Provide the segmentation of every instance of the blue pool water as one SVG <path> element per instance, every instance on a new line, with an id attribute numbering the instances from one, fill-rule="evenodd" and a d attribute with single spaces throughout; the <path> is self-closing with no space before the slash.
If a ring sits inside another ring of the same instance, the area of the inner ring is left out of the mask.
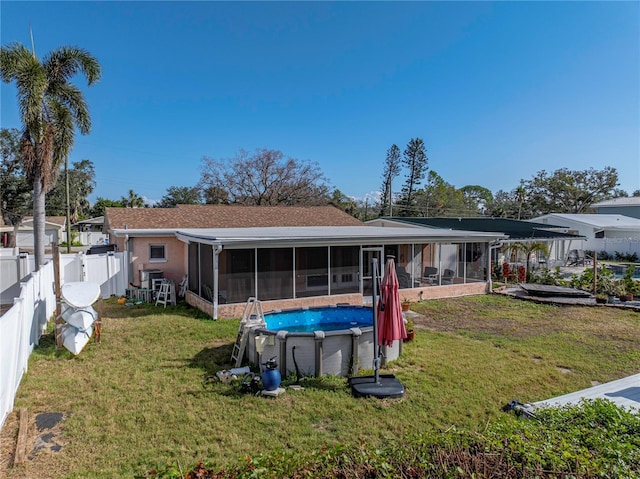
<path id="1" fill-rule="evenodd" d="M 319 330 L 326 331 L 332 331 L 349 329 L 355 327 L 361 327 L 372 326 L 373 322 L 373 317 L 372 308 L 368 307 L 354 306 L 340 306 L 336 307 L 323 307 L 282 311 L 269 313 L 265 314 L 265 320 L 267 324 L 267 329 L 274 331 L 285 330 L 291 332 L 311 332 Z"/>
<path id="2" fill-rule="evenodd" d="M 607 265 L 607 268 L 613 271 L 616 278 L 622 278 L 624 273 L 629 265 Z M 635 266 L 634 273 L 632 277 L 634 279 L 640 279 L 640 266 Z"/>

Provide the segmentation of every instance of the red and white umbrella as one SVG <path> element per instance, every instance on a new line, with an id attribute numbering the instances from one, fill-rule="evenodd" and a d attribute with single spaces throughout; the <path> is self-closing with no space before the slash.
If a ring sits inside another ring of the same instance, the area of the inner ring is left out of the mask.
<path id="1" fill-rule="evenodd" d="M 391 346 L 393 341 L 407 338 L 406 330 L 403 317 L 399 292 L 399 285 L 396 272 L 394 259 L 391 256 L 386 262 L 384 274 L 380 287 L 381 296 L 378 308 L 378 345 Z"/>

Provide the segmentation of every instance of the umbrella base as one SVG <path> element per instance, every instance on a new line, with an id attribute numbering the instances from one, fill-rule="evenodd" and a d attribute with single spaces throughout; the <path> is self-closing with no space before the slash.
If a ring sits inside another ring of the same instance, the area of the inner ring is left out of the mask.
<path id="1" fill-rule="evenodd" d="M 348 382 L 352 390 L 354 397 L 398 398 L 404 397 L 405 389 L 401 382 L 393 375 L 379 375 L 379 380 L 375 383 L 375 376 L 360 376 L 348 378 Z"/>

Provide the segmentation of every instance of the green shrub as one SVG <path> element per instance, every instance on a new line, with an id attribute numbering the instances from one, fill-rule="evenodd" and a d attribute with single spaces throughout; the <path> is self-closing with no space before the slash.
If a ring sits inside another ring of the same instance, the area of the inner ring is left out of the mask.
<path id="1" fill-rule="evenodd" d="M 390 442 L 386 447 L 374 449 L 363 443 L 340 445 L 309 452 L 305 455 L 277 451 L 253 457 L 249 456 L 236 465 L 226 468 L 200 463 L 184 476 L 177 464 L 163 466 L 138 477 L 161 479 L 188 478 L 288 478 L 350 477 L 383 478 L 460 478 L 464 477 L 485 478 L 591 478 L 602 477 L 640 479 L 640 415 L 623 410 L 606 400 L 588 400 L 577 406 L 537 410 L 535 419 L 528 420 L 505 415 L 487 425 L 485 430 L 473 432 L 452 428 L 440 433 L 420 434 Z"/>
<path id="2" fill-rule="evenodd" d="M 563 277 L 560 270 L 560 267 L 556 267 L 552 270 L 547 268 L 543 268 L 534 272 L 531 276 L 531 282 L 547 285 L 563 286 L 567 286 L 567 281 Z"/>

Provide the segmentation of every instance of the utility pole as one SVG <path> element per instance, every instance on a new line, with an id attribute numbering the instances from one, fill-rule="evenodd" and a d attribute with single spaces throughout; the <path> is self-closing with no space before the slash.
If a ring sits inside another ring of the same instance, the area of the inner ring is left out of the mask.
<path id="1" fill-rule="evenodd" d="M 66 217 L 67 249 L 67 253 L 70 254 L 71 252 L 71 235 L 70 212 L 70 189 L 68 160 L 68 156 L 65 157 L 66 187 Z"/>

